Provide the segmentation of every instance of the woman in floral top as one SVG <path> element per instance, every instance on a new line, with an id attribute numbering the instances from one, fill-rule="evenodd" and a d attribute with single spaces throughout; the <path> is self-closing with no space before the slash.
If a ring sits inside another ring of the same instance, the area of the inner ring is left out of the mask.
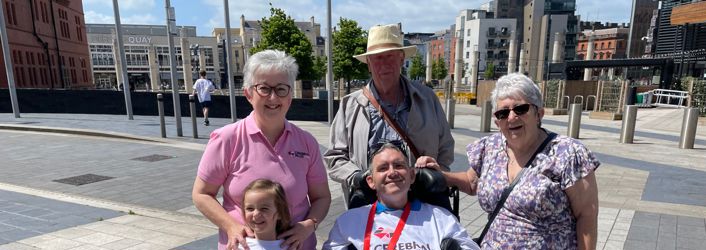
<path id="1" fill-rule="evenodd" d="M 527 164 L 533 154 L 548 136 L 549 132 L 541 127 L 541 120 L 544 114 L 543 105 L 539 89 L 529 78 L 521 74 L 510 74 L 499 79 L 492 94 L 492 99 L 496 118 L 495 123 L 501 132 L 484 137 L 466 148 L 470 167 L 467 172 L 445 173 L 448 183 L 471 195 L 477 195 L 481 208 L 490 214 L 499 202 L 504 189 L 508 187 L 525 165 L 529 166 L 510 194 L 482 241 L 481 248 L 486 249 L 595 249 L 597 234 L 597 219 L 598 209 L 597 186 L 594 172 L 600 164 L 593 153 L 577 140 L 563 136 L 555 136 L 537 155 L 531 164 Z M 424 157 L 417 160 L 417 166 L 436 168 L 437 164 L 433 158 Z"/>

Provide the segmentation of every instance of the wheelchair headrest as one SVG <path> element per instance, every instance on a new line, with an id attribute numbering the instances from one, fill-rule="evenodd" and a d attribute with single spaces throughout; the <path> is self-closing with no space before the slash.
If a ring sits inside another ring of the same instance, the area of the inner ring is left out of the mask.
<path id="1" fill-rule="evenodd" d="M 447 184 L 445 179 L 442 173 L 436 170 L 427 168 L 417 168 L 416 177 L 415 183 L 412 186 L 412 193 L 436 193 L 445 192 L 447 189 Z"/>

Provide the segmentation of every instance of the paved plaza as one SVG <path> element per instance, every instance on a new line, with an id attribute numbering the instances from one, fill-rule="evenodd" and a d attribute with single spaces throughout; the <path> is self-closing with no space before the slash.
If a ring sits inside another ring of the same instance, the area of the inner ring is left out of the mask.
<path id="1" fill-rule="evenodd" d="M 157 117 L 135 116 L 133 121 L 122 115 L 42 114 L 22 114 L 22 118 L 16 119 L 10 114 L 0 114 L 0 249 L 216 249 L 217 229 L 195 209 L 191 201 L 191 190 L 200 158 L 211 131 L 229 123 L 230 119 L 211 119 L 211 126 L 205 127 L 198 121 L 198 138 L 193 138 L 189 117 L 182 117 L 183 137 L 177 136 L 173 117 L 167 117 L 167 138 L 161 138 Z M 596 153 L 602 164 L 596 173 L 599 189 L 600 212 L 598 230 L 598 249 L 704 249 L 706 240 L 706 124 L 698 126 L 695 149 L 678 149 L 682 114 L 680 109 L 639 109 L 634 144 L 619 144 L 621 121 L 589 120 L 587 112 L 583 114 L 580 136 L 583 143 Z M 487 133 L 480 132 L 480 107 L 457 104 L 453 135 L 456 140 L 454 170 L 467 170 L 464 148 Z M 475 197 L 462 194 L 460 204 L 461 223 L 475 235 L 479 235 L 487 216 L 480 208 Z M 328 215 L 315 232 L 320 244 L 324 241 L 336 217 L 344 211 L 339 184 L 329 181 L 333 201 Z M 323 152 L 326 148 L 330 126 L 325 122 L 291 121 L 314 134 Z M 568 116 L 546 116 L 543 121 L 544 127 L 560 134 L 567 134 Z"/>

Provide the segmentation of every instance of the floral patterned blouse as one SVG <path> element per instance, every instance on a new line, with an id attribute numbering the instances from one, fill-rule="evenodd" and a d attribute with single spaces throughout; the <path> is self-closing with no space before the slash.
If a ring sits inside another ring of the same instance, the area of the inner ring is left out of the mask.
<path id="1" fill-rule="evenodd" d="M 569 198 L 564 191 L 582 178 L 596 170 L 600 164 L 593 153 L 577 140 L 564 136 L 558 135 L 537 155 L 530 167 L 518 182 L 489 229 L 481 245 L 482 249 L 577 249 L 576 220 L 572 213 Z M 506 138 L 500 133 L 495 133 L 467 146 L 467 154 L 470 166 L 479 176 L 477 193 L 479 204 L 488 214 L 492 213 L 505 188 L 509 186 L 507 168 L 509 159 L 506 149 Z"/>

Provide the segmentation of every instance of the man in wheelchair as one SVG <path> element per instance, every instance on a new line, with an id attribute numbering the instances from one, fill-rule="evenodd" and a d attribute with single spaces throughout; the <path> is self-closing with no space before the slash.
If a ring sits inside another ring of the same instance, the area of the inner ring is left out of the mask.
<path id="1" fill-rule="evenodd" d="M 337 219 L 329 234 L 329 239 L 323 244 L 323 249 L 356 249 L 363 250 L 386 249 L 437 249 L 444 250 L 467 249 L 479 249 L 452 213 L 446 209 L 420 201 L 412 197 L 409 190 L 416 179 L 415 169 L 411 166 L 407 152 L 404 146 L 389 142 L 384 142 L 371 149 L 371 153 L 368 173 L 365 177 L 365 184 L 377 195 L 377 200 L 371 204 L 348 210 Z"/>

